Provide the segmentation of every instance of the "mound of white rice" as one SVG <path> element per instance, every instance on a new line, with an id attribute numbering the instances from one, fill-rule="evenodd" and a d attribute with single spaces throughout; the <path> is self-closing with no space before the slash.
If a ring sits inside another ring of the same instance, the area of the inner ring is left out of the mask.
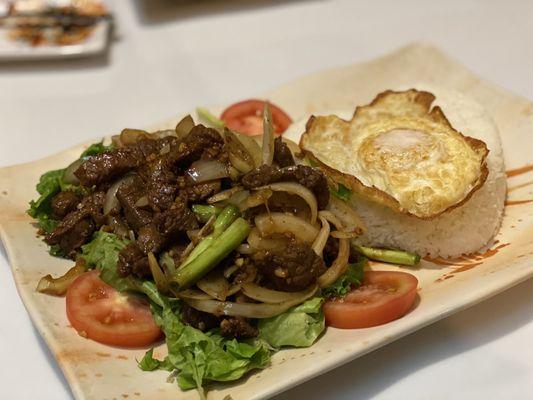
<path id="1" fill-rule="evenodd" d="M 367 232 L 356 240 L 359 244 L 408 250 L 424 256 L 452 258 L 475 252 L 489 245 L 498 231 L 502 220 L 506 190 L 506 178 L 501 143 L 497 127 L 492 119 L 478 103 L 456 92 L 424 84 L 414 86 L 419 90 L 427 90 L 436 96 L 435 104 L 440 106 L 453 127 L 465 135 L 484 141 L 490 151 L 487 160 L 489 172 L 486 182 L 466 203 L 432 220 L 423 220 L 397 212 L 376 203 L 353 196 L 351 203 L 367 225 Z M 305 121 L 293 125 L 286 134 L 288 138 L 297 142 L 304 130 Z M 354 111 L 338 113 L 324 112 L 324 115 L 333 114 L 348 119 Z"/>

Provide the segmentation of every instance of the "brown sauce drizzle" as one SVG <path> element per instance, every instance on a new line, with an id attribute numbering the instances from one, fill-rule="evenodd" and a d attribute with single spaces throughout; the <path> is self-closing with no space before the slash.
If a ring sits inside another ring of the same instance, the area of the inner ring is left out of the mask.
<path id="1" fill-rule="evenodd" d="M 481 265 L 485 259 L 493 256 L 498 253 L 501 249 L 510 245 L 510 243 L 503 243 L 483 253 L 477 252 L 457 258 L 448 260 L 440 257 L 434 258 L 425 257 L 424 260 L 440 265 L 453 266 L 457 266 L 451 272 L 444 275 L 436 280 L 435 282 L 441 282 L 447 279 L 449 279 L 455 276 L 454 274 L 466 271 Z M 498 244 L 498 240 L 494 244 Z"/>
<path id="2" fill-rule="evenodd" d="M 533 170 L 533 165 L 527 165 L 522 167 L 513 169 L 506 171 L 507 178 L 509 178 L 523 174 Z M 533 202 L 533 199 L 525 199 L 521 200 L 506 200 L 504 204 L 507 206 L 526 204 L 532 202 Z M 527 186 L 533 183 L 533 180 L 528 182 L 524 183 L 508 189 L 508 193 L 516 189 Z"/>
<path id="3" fill-rule="evenodd" d="M 517 176 L 528 172 L 533 170 L 533 165 L 526 165 L 526 166 L 506 171 L 506 174 L 508 178 L 512 177 Z"/>
<path id="4" fill-rule="evenodd" d="M 528 203 L 533 202 L 533 199 L 525 199 L 523 200 L 506 200 L 504 204 L 507 206 L 517 205 L 524 204 Z"/>

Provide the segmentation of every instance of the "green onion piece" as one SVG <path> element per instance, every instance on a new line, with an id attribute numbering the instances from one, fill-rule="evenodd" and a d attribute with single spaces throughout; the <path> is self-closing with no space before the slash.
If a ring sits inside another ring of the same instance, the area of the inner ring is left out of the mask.
<path id="1" fill-rule="evenodd" d="M 205 251 L 209 247 L 211 246 L 215 239 L 221 235 L 235 220 L 239 217 L 240 213 L 237 207 L 233 205 L 228 205 L 222 210 L 215 221 L 213 228 L 213 232 L 200 241 L 182 264 L 183 267 L 188 264 Z"/>
<path id="2" fill-rule="evenodd" d="M 207 109 L 202 107 L 197 107 L 196 112 L 201 122 L 205 123 L 208 126 L 217 129 L 223 129 L 225 126 L 225 122 L 218 118 Z"/>
<path id="3" fill-rule="evenodd" d="M 251 229 L 250 225 L 244 218 L 237 218 L 220 236 L 213 241 L 209 247 L 188 264 L 178 270 L 174 276 L 174 283 L 178 290 L 186 289 L 194 284 L 211 270 L 221 261 L 227 256 L 245 240 Z"/>
<path id="4" fill-rule="evenodd" d="M 192 210 L 196 215 L 200 221 L 200 222 L 205 223 L 214 215 L 217 216 L 221 213 L 222 209 L 218 207 L 211 205 L 194 204 L 193 206 L 192 204 Z"/>
<path id="5" fill-rule="evenodd" d="M 417 254 L 405 251 L 384 249 L 361 246 L 354 246 L 357 251 L 368 258 L 377 261 L 396 264 L 411 266 L 417 265 L 420 261 L 420 256 Z"/>

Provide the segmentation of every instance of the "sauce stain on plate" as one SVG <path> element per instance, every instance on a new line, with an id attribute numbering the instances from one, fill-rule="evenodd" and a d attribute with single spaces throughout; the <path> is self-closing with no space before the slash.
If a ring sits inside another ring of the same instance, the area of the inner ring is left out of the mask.
<path id="1" fill-rule="evenodd" d="M 513 169 L 506 171 L 506 174 L 508 178 L 520 175 L 528 172 L 533 170 L 533 165 L 527 165 L 522 167 L 521 167 L 514 169 Z"/>

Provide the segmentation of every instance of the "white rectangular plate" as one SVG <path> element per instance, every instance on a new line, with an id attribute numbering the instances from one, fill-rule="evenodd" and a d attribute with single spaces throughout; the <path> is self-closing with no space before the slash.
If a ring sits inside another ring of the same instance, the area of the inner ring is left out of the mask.
<path id="1" fill-rule="evenodd" d="M 67 45 L 46 45 L 32 46 L 25 42 L 11 40 L 8 36 L 8 28 L 0 26 L 0 61 L 38 60 L 39 59 L 57 59 L 81 57 L 95 55 L 99 54 L 105 51 L 108 45 L 110 38 L 111 24 L 110 20 L 101 20 L 95 26 L 93 31 L 87 39 L 77 44 Z M 0 14 L 5 13 L 4 7 L 0 7 Z"/>
<path id="2" fill-rule="evenodd" d="M 138 369 L 135 360 L 141 358 L 145 350 L 129 350 L 105 346 L 82 338 L 69 326 L 65 313 L 64 299 L 35 293 L 35 287 L 40 277 L 48 273 L 61 275 L 72 263 L 49 256 L 45 244 L 36 235 L 36 231 L 25 211 L 29 200 L 36 197 L 35 184 L 41 174 L 47 170 L 64 167 L 78 156 L 86 144 L 45 159 L 0 170 L 0 233 L 6 248 L 18 290 L 37 328 L 49 346 L 78 399 L 142 398 L 147 399 L 197 399 L 195 391 L 181 393 L 176 385 L 167 383 L 165 372 L 146 373 Z M 501 230 L 497 237 L 499 249 L 492 256 L 479 260 L 481 264 L 468 270 L 460 265 L 438 265 L 424 261 L 419 269 L 411 270 L 420 280 L 420 302 L 414 310 L 403 318 L 383 326 L 357 330 L 329 330 L 312 348 L 283 350 L 274 356 L 270 367 L 233 384 L 215 386 L 209 393 L 209 398 L 222 399 L 229 393 L 236 400 L 266 398 L 338 366 L 438 320 L 496 294 L 533 276 L 533 202 L 507 206 Z M 296 119 L 321 110 L 345 109 L 369 102 L 375 95 L 385 89 L 409 85 L 422 81 L 458 90 L 472 97 L 484 106 L 495 120 L 501 132 L 507 170 L 527 166 L 531 150 L 523 143 L 529 143 L 533 125 L 533 103 L 483 81 L 432 46 L 415 44 L 374 61 L 323 72 L 300 79 L 263 95 L 281 106 Z M 533 199 L 533 172 L 525 172 L 532 168 L 525 168 L 524 172 L 509 177 L 509 201 Z M 165 352 L 164 345 L 157 347 L 155 354 L 161 356 Z M 382 269 L 395 267 L 379 265 Z"/>

